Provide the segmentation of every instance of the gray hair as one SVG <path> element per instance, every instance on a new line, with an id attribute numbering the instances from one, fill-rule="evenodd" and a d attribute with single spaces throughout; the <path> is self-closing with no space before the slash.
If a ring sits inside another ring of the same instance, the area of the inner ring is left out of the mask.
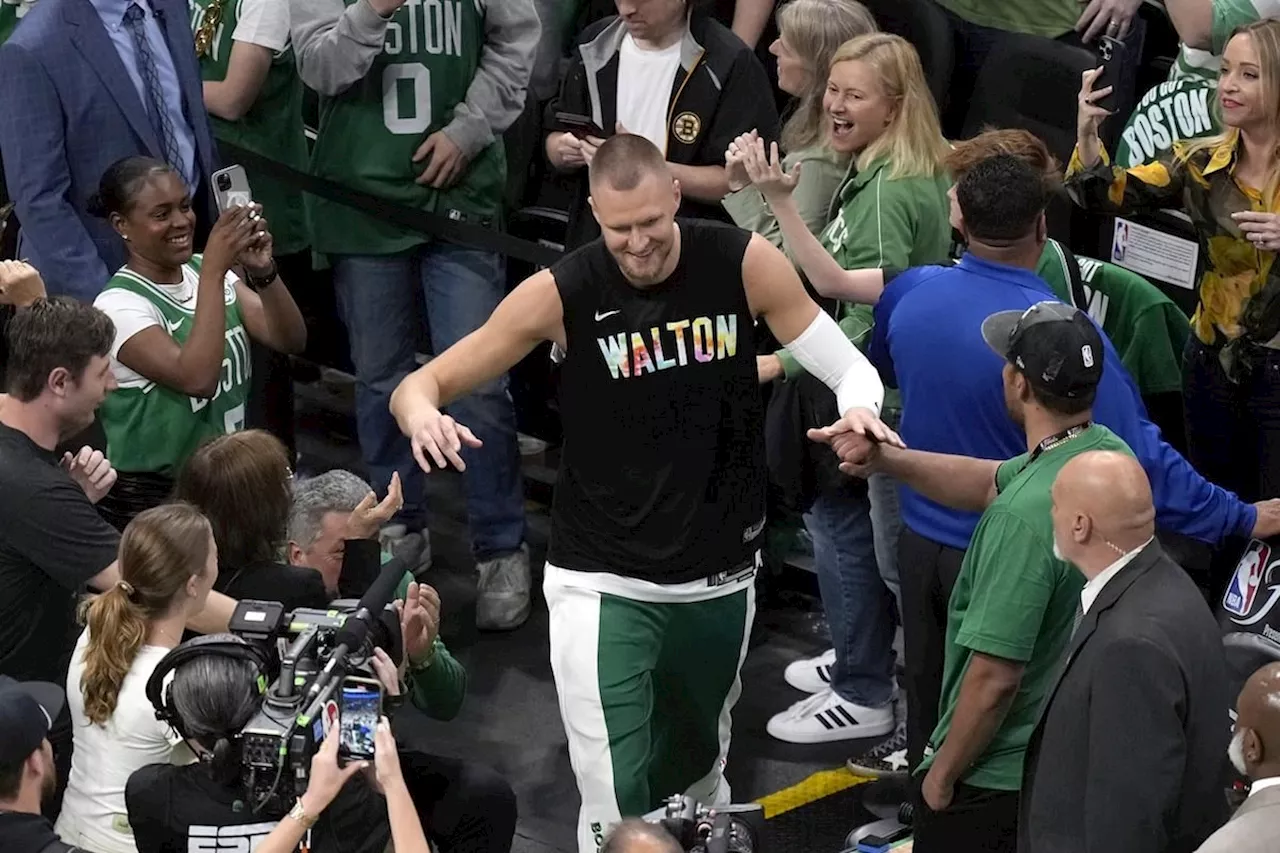
<path id="1" fill-rule="evenodd" d="M 287 541 L 292 542 L 303 548 L 310 546 L 318 536 L 324 516 L 333 512 L 350 514 L 372 490 L 368 483 L 349 471 L 336 469 L 314 477 L 295 482 L 293 488 L 293 501 L 287 525 Z"/>
<path id="2" fill-rule="evenodd" d="M 629 818 L 618 823 L 610 832 L 599 853 L 630 853 L 636 843 L 643 843 L 639 849 L 647 853 L 682 853 L 682 849 L 674 837 L 661 825 L 649 823 L 639 818 Z"/>
<path id="3" fill-rule="evenodd" d="M 227 736 L 239 731 L 251 719 L 260 704 L 255 680 L 257 675 L 254 665 L 247 660 L 232 657 L 222 653 L 212 652 L 187 660 L 175 670 L 169 695 L 187 736 L 195 740 L 202 741 Z M 245 642 L 229 633 L 210 635 L 208 641 Z"/>

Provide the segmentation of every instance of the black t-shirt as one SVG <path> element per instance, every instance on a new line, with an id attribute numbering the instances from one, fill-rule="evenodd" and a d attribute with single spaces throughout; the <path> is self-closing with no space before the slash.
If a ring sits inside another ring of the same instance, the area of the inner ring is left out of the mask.
<path id="1" fill-rule="evenodd" d="M 644 290 L 630 285 L 600 239 L 564 257 L 551 268 L 562 301 L 568 352 L 564 361 L 561 400 L 564 444 L 553 504 L 549 563 L 569 570 L 609 572 L 665 584 L 683 583 L 740 568 L 759 548 L 764 526 L 766 476 L 761 398 L 758 387 L 754 326 L 740 271 L 751 233 L 728 225 L 681 218 L 680 258 L 667 280 Z"/>
<path id="2" fill-rule="evenodd" d="M 116 560 L 120 534 L 101 518 L 79 485 L 60 467 L 58 456 L 37 446 L 26 434 L 0 424 L 0 673 L 17 679 L 63 683 L 79 631 L 75 618 L 77 596 L 86 591 L 86 583 Z"/>
<path id="3" fill-rule="evenodd" d="M 254 814 L 238 792 L 216 783 L 202 764 L 175 766 L 155 763 L 133 773 L 125 789 L 126 808 L 138 853 L 188 853 L 192 851 L 252 851 L 275 827 L 281 816 Z M 359 778 L 351 780 L 322 814 L 312 832 L 313 853 L 383 853 L 391 836 L 384 799 Z"/>
<path id="4" fill-rule="evenodd" d="M 218 579 L 215 584 L 214 589 L 238 601 L 244 600 L 277 601 L 283 603 L 286 613 L 300 607 L 325 609 L 329 603 L 321 572 L 310 568 L 274 563 L 262 563 L 243 568 L 235 567 L 220 563 Z"/>
<path id="5" fill-rule="evenodd" d="M 0 838 L 5 839 L 0 847 L 7 853 L 85 853 L 85 851 L 61 841 L 56 834 L 50 821 L 43 815 L 8 812 L 0 812 Z"/>

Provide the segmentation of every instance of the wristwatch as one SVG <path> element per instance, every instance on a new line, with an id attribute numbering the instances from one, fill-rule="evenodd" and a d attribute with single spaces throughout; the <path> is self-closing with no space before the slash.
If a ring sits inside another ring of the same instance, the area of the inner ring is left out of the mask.
<path id="1" fill-rule="evenodd" d="M 262 275 L 255 275 L 246 268 L 245 271 L 245 282 L 248 287 L 256 292 L 260 292 L 272 284 L 278 278 L 278 266 L 273 258 L 270 267 L 267 272 Z"/>
<path id="2" fill-rule="evenodd" d="M 305 829 L 311 829 L 318 820 L 318 816 L 311 815 L 306 812 L 300 798 L 295 803 L 287 816 L 296 821 Z"/>

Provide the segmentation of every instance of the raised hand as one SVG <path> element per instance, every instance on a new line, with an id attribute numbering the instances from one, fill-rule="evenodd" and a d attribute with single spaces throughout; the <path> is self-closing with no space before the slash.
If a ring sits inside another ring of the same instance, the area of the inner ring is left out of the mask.
<path id="1" fill-rule="evenodd" d="M 403 505 L 402 488 L 398 472 L 393 472 L 386 496 L 380 503 L 371 490 L 352 512 L 348 518 L 343 539 L 370 539 L 377 535 L 381 528 L 390 521 Z"/>
<path id="2" fill-rule="evenodd" d="M 412 665 L 421 665 L 429 661 L 434 643 L 439 633 L 441 604 L 437 591 L 429 585 L 412 582 L 409 586 L 403 608 L 400 614 L 401 627 L 406 657 Z"/>

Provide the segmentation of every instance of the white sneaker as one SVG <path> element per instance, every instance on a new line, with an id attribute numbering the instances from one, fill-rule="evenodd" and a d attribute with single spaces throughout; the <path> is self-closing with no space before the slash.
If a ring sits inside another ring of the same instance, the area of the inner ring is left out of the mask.
<path id="1" fill-rule="evenodd" d="M 817 657 L 799 660 L 788 665 L 784 672 L 784 678 L 788 684 L 797 689 L 812 694 L 820 693 L 829 689 L 831 673 L 835 663 L 835 653 L 833 648 Z"/>
<path id="2" fill-rule="evenodd" d="M 780 740 L 793 743 L 819 743 L 875 737 L 887 734 L 894 729 L 893 702 L 881 708 L 867 708 L 847 701 L 829 690 L 800 701 L 787 710 L 772 717 L 767 725 L 768 734 Z"/>

